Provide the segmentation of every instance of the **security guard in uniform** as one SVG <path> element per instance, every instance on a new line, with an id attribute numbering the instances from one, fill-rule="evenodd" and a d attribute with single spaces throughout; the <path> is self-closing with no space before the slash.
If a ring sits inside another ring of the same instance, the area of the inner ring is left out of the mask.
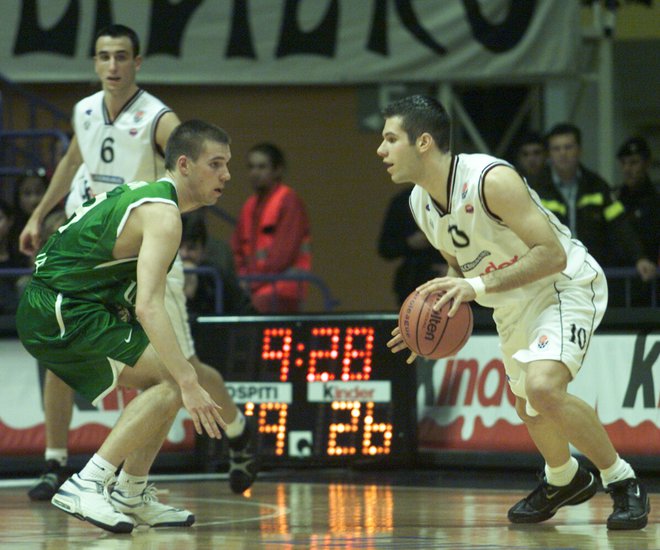
<path id="1" fill-rule="evenodd" d="M 544 205 L 556 215 L 589 250 L 599 263 L 605 267 L 620 265 L 634 266 L 643 282 L 653 279 L 656 273 L 656 264 L 648 258 L 641 241 L 626 215 L 624 205 L 614 196 L 610 187 L 600 176 L 580 164 L 581 148 L 581 132 L 576 126 L 566 123 L 555 125 L 545 137 L 549 156 L 549 163 L 534 186 Z M 616 292 L 610 292 L 611 305 L 625 305 L 625 299 Z"/>

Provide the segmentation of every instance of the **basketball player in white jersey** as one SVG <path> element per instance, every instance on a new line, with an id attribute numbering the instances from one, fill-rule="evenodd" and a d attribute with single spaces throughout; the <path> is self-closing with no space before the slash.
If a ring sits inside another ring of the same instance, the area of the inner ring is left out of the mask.
<path id="1" fill-rule="evenodd" d="M 437 290 L 445 293 L 433 307 L 437 310 L 453 299 L 449 315 L 455 314 L 460 303 L 474 300 L 485 307 L 492 307 L 511 389 L 516 397 L 516 409 L 546 462 L 543 482 L 527 497 L 510 508 L 508 518 L 513 523 L 537 523 L 551 518 L 561 506 L 583 503 L 598 491 L 594 475 L 579 465 L 570 453 L 569 442 L 598 468 L 604 486 L 613 499 L 613 512 L 607 520 L 608 529 L 641 529 L 648 523 L 649 497 L 629 464 L 619 457 L 592 406 L 567 392 L 567 386 L 580 369 L 593 333 L 602 318 L 607 304 L 607 284 L 601 268 L 587 251 L 553 215 L 542 207 L 537 195 L 508 163 L 487 155 L 453 155 L 450 150 L 451 123 L 441 103 L 426 96 L 410 96 L 385 107 L 383 140 L 377 151 L 395 184 L 416 183 L 409 201 L 414 218 L 431 243 L 442 253 L 451 268 L 447 276 L 429 281 L 417 288 L 424 296 Z M 388 345 L 394 353 L 407 348 L 397 327 Z"/>
<path id="2" fill-rule="evenodd" d="M 176 114 L 155 97 L 138 87 L 135 76 L 143 61 L 139 53 L 139 38 L 133 30 L 122 25 L 112 25 L 98 32 L 95 47 L 95 69 L 103 89 L 75 104 L 73 115 L 74 136 L 65 155 L 58 165 L 45 195 L 26 225 L 20 237 L 21 251 L 30 255 L 40 248 L 40 227 L 45 216 L 67 195 L 66 209 L 68 216 L 88 198 L 110 190 L 123 183 L 135 181 L 154 181 L 164 174 L 164 149 L 171 133 L 180 123 Z M 182 260 L 178 257 L 168 276 L 165 301 L 180 347 L 197 371 L 203 385 L 222 408 L 230 450 L 230 484 L 233 491 L 241 494 L 255 481 L 258 467 L 252 447 L 253 431 L 227 392 L 222 378 L 216 370 L 202 363 L 196 355 L 189 326 L 183 289 L 184 280 Z M 28 493 L 32 500 L 49 500 L 68 476 L 66 471 L 68 430 L 72 418 L 73 391 L 48 369 L 45 376 L 44 393 L 44 406 L 46 422 L 46 470 L 37 483 Z"/>

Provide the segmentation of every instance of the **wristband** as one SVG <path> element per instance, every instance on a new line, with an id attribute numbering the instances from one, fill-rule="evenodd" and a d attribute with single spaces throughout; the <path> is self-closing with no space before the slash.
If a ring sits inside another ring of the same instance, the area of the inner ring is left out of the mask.
<path id="1" fill-rule="evenodd" d="M 486 288 L 482 278 L 480 277 L 475 277 L 471 278 L 466 278 L 465 281 L 472 287 L 476 294 L 476 298 L 480 298 L 482 296 L 486 293 Z"/>

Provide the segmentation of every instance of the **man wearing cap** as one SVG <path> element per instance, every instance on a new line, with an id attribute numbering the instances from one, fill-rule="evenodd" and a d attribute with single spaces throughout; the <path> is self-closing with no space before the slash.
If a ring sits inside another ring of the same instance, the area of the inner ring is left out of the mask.
<path id="1" fill-rule="evenodd" d="M 651 150 L 646 140 L 640 137 L 631 137 L 624 142 L 618 150 L 617 155 L 623 175 L 623 183 L 618 189 L 618 199 L 624 206 L 631 222 L 640 238 L 647 257 L 657 262 L 660 254 L 660 219 L 657 215 L 660 204 L 660 195 L 657 188 L 650 179 L 649 172 L 651 164 Z M 640 283 L 635 285 L 632 291 L 634 305 L 650 305 L 650 293 L 649 284 Z"/>
<path id="2" fill-rule="evenodd" d="M 587 248 L 603 267 L 635 266 L 641 281 L 651 281 L 656 275 L 657 252 L 650 258 L 646 255 L 640 239 L 626 214 L 624 205 L 614 197 L 609 185 L 597 174 L 589 170 L 580 162 L 581 152 L 581 131 L 574 124 L 561 123 L 554 126 L 545 137 L 550 161 L 534 185 L 544 206 L 556 215 Z M 618 306 L 626 305 L 625 287 L 616 278 L 607 281 L 610 286 L 610 304 Z"/>

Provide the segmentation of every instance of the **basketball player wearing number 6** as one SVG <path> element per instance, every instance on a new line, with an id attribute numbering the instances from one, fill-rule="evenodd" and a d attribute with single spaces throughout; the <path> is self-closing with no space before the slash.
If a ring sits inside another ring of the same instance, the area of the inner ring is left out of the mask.
<path id="1" fill-rule="evenodd" d="M 133 181 L 155 181 L 165 173 L 164 152 L 171 135 L 180 122 L 178 116 L 161 101 L 138 86 L 136 78 L 142 66 L 139 37 L 131 27 L 114 24 L 99 30 L 95 42 L 94 68 L 103 89 L 77 102 L 72 117 L 74 134 L 65 156 L 59 162 L 46 193 L 28 221 L 20 236 L 20 251 L 32 256 L 41 246 L 41 225 L 46 215 L 67 195 L 66 210 L 68 217 L 88 199 Z M 190 360 L 204 386 L 223 409 L 230 460 L 230 488 L 240 494 L 251 486 L 259 472 L 255 444 L 256 428 L 251 420 L 248 424 L 229 394 L 219 371 L 201 361 L 196 353 L 186 309 L 183 264 L 178 254 L 167 276 L 165 306 L 174 328 L 177 341 L 185 357 Z M 66 466 L 68 455 L 68 432 L 73 410 L 73 390 L 49 369 L 44 377 L 44 405 L 46 434 L 45 471 L 28 493 L 31 500 L 50 500 L 69 475 Z"/>
<path id="2" fill-rule="evenodd" d="M 443 106 L 433 98 L 411 95 L 384 108 L 383 140 L 377 151 L 395 184 L 416 183 L 409 201 L 414 218 L 431 243 L 442 253 L 450 267 L 447 277 L 432 279 L 417 288 L 424 295 L 441 290 L 444 294 L 433 307 L 437 310 L 453 299 L 449 315 L 455 314 L 461 302 L 475 301 L 493 310 L 510 387 L 516 397 L 516 410 L 545 461 L 544 476 L 539 486 L 510 509 L 507 516 L 512 523 L 538 523 L 553 517 L 560 507 L 585 502 L 597 492 L 597 483 L 592 473 L 580 466 L 570 453 L 569 442 L 598 468 L 603 485 L 613 500 L 613 512 L 606 521 L 608 529 L 640 529 L 646 526 L 650 508 L 647 492 L 628 463 L 619 457 L 592 406 L 567 392 L 568 385 L 581 369 L 592 335 L 602 318 L 607 304 L 607 285 L 602 269 L 579 241 L 572 238 L 569 230 L 541 205 L 538 197 L 508 162 L 483 154 L 452 154 L 450 150 L 451 121 Z M 394 353 L 407 348 L 397 326 L 388 345 Z"/>

